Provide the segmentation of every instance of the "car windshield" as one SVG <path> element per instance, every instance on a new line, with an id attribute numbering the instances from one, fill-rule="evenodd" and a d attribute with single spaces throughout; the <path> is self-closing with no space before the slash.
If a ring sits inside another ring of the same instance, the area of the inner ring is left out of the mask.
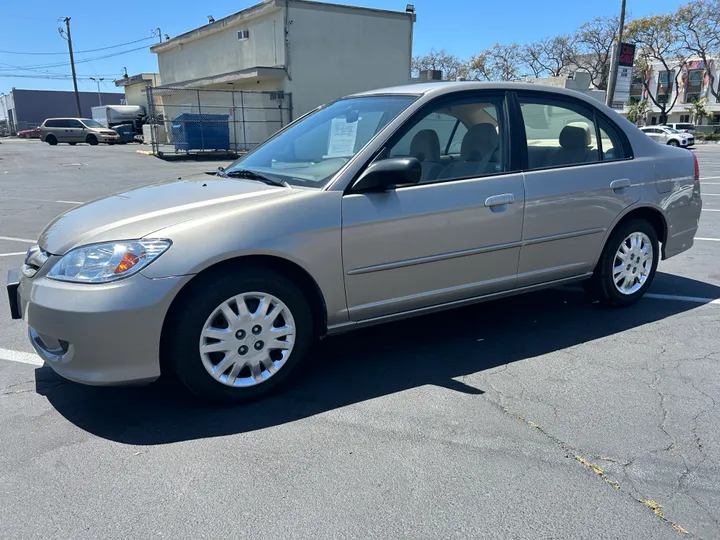
<path id="1" fill-rule="evenodd" d="M 241 158 L 229 166 L 225 171 L 231 176 L 233 171 L 251 171 L 292 185 L 315 188 L 323 188 L 336 172 L 340 169 L 392 120 L 415 100 L 417 96 L 398 95 L 394 96 L 372 96 L 341 99 L 314 112 L 271 139 L 254 151 Z"/>
<path id="2" fill-rule="evenodd" d="M 91 128 L 104 128 L 105 126 L 94 120 L 82 120 L 82 122 L 86 127 Z"/>
<path id="3" fill-rule="evenodd" d="M 678 130 L 670 127 L 666 127 L 665 130 L 671 133 L 676 133 L 674 134 L 680 133 L 682 132 Z"/>

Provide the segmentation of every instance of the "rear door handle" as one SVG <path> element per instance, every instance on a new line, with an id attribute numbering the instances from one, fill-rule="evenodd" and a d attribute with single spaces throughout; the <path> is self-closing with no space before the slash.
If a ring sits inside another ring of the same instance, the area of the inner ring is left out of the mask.
<path id="1" fill-rule="evenodd" d="M 509 193 L 510 194 L 502 194 L 489 197 L 485 200 L 485 206 L 490 207 L 511 204 L 515 201 L 513 194 Z"/>
<path id="2" fill-rule="evenodd" d="M 621 179 L 619 179 L 615 180 L 610 183 L 610 188 L 614 190 L 619 190 L 625 188 L 629 188 L 631 184 L 629 179 L 625 178 Z"/>

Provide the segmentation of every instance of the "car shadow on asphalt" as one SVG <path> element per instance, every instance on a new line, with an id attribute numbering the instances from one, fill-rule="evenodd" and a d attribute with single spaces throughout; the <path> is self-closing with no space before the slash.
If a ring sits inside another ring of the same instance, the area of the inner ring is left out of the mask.
<path id="1" fill-rule="evenodd" d="M 128 444 L 151 445 L 249 432 L 291 422 L 352 404 L 425 385 L 433 385 L 480 396 L 484 390 L 467 386 L 457 378 L 517 361 L 542 362 L 542 355 L 615 334 L 698 308 L 701 303 L 646 299 L 631 307 L 623 309 L 607 309 L 589 301 L 576 287 L 548 290 L 393 323 L 323 340 L 316 348 L 296 381 L 284 392 L 261 401 L 234 407 L 218 408 L 201 403 L 175 384 L 163 381 L 144 387 L 118 388 L 88 387 L 66 381 L 46 367 L 36 369 L 36 392 L 45 396 L 58 412 L 76 426 L 99 437 Z M 720 298 L 720 287 L 674 275 L 658 273 L 651 292 L 707 298 Z"/>

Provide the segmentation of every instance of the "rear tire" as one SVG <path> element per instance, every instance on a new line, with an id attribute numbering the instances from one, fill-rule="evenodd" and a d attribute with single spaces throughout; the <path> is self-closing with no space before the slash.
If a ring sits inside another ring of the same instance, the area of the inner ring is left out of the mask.
<path id="1" fill-rule="evenodd" d="M 290 380 L 305 358 L 313 340 L 313 323 L 311 310 L 299 288 L 284 276 L 271 270 L 251 268 L 221 275 L 193 284 L 181 304 L 175 309 L 166 323 L 163 348 L 167 365 L 172 367 L 179 380 L 193 393 L 205 400 L 227 404 L 236 404 L 262 398 L 276 391 Z"/>
<path id="2" fill-rule="evenodd" d="M 650 223 L 641 219 L 633 219 L 617 227 L 610 236 L 604 248 L 591 279 L 584 283 L 585 290 L 593 298 L 608 306 L 617 307 L 629 306 L 642 298 L 651 285 L 655 275 L 660 256 L 659 243 L 656 231 Z"/>
<path id="3" fill-rule="evenodd" d="M 48 144 L 53 146 L 58 144 L 57 138 L 53 135 L 48 135 L 45 140 Z"/>
<path id="4" fill-rule="evenodd" d="M 96 136 L 91 134 L 87 136 L 86 141 L 89 145 L 98 145 L 98 140 Z"/>
<path id="5" fill-rule="evenodd" d="M 78 143 L 74 142 L 69 142 L 68 144 L 72 146 L 76 145 Z"/>

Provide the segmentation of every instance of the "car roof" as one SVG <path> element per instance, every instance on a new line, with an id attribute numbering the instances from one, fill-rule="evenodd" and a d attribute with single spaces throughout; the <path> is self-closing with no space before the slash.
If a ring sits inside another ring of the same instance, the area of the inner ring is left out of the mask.
<path id="1" fill-rule="evenodd" d="M 50 118 L 46 118 L 46 120 L 44 121 L 51 120 L 91 120 L 90 118 L 78 117 L 54 117 Z"/>
<path id="2" fill-rule="evenodd" d="M 526 82 L 490 82 L 468 81 L 438 81 L 419 83 L 383 88 L 356 93 L 348 97 L 396 94 L 401 95 L 426 95 L 434 97 L 455 92 L 477 90 L 498 90 L 537 91 L 577 97 L 595 105 L 602 105 L 601 101 L 574 90 L 570 90 L 559 87 Z"/>

